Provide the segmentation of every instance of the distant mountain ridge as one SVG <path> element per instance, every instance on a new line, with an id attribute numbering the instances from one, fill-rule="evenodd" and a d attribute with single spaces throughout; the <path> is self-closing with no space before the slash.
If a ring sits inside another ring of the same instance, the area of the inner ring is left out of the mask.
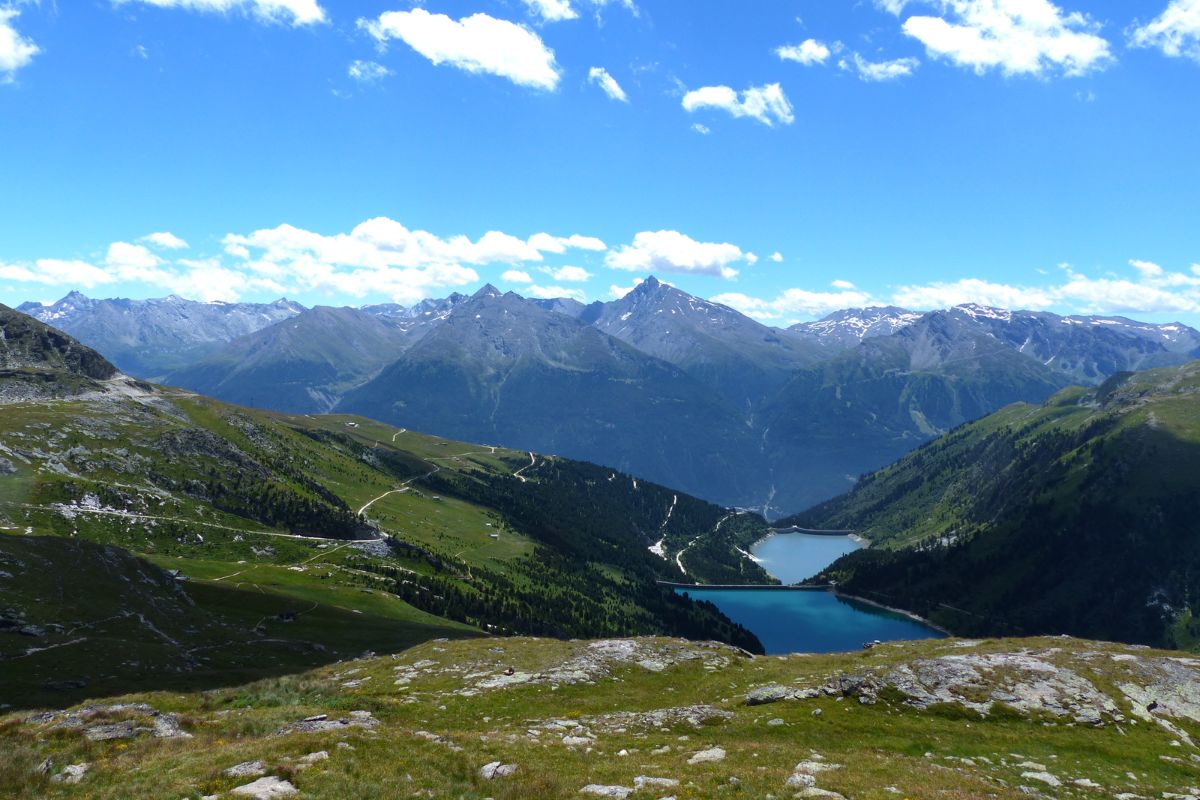
<path id="1" fill-rule="evenodd" d="M 528 299 L 487 286 L 469 297 L 458 293 L 406 307 L 395 304 L 307 311 L 292 303 L 216 306 L 169 298 L 117 313 L 131 301 L 93 301 L 73 293 L 55 306 L 33 309 L 112 343 L 98 348 L 140 364 L 142 375 L 238 402 L 307 413 L 347 408 L 417 430 L 564 454 L 625 470 L 727 505 L 759 509 L 769 515 L 793 512 L 847 490 L 861 474 L 883 466 L 931 438 L 1015 401 L 1040 402 L 1070 383 L 1094 385 L 1119 372 L 1179 364 L 1200 353 L 1200 333 L 1182 324 L 1155 325 L 1114 317 L 1075 317 L 965 305 L 923 314 L 896 307 L 848 309 L 785 330 L 766 326 L 726 306 L 697 298 L 650 276 L 623 298 L 584 305 L 568 298 Z M 232 337 L 228 325 L 202 334 L 176 330 L 157 337 L 163 315 L 174 320 L 212 312 L 255 329 Z M 126 341 L 143 342 L 131 357 Z"/>
<path id="2" fill-rule="evenodd" d="M 268 304 L 248 303 L 201 303 L 173 295 L 166 298 L 141 300 L 113 299 L 92 299 L 73 291 L 50 306 L 32 302 L 23 303 L 17 310 L 62 330 L 103 353 L 122 371 L 140 378 L 153 378 L 210 354 L 229 341 L 294 316 L 304 310 L 299 304 L 283 299 Z"/>

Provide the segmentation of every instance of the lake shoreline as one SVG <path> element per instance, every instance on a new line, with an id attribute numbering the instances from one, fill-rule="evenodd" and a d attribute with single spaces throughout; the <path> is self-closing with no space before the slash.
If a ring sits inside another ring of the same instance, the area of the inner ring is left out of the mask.
<path id="1" fill-rule="evenodd" d="M 955 634 L 947 629 L 915 613 L 904 609 L 891 606 L 859 596 L 839 591 L 835 584 L 826 589 L 839 598 L 858 602 L 893 613 L 898 614 L 939 632 L 950 638 L 954 638 Z"/>

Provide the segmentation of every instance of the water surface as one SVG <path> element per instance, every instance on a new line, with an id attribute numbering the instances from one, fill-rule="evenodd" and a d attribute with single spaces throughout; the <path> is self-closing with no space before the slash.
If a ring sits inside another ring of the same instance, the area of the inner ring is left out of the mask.
<path id="1" fill-rule="evenodd" d="M 676 589 L 696 600 L 707 600 L 718 606 L 722 612 L 757 635 L 767 654 L 840 652 L 860 649 L 865 642 L 941 638 L 944 634 L 907 616 L 853 600 L 843 598 L 824 590 L 740 589 L 707 589 L 701 587 Z"/>
<path id="2" fill-rule="evenodd" d="M 778 533 L 769 536 L 755 543 L 751 548 L 751 552 L 765 570 L 785 584 L 801 583 L 814 576 L 842 556 L 861 548 L 861 544 L 849 536 L 842 536 L 794 533 Z"/>

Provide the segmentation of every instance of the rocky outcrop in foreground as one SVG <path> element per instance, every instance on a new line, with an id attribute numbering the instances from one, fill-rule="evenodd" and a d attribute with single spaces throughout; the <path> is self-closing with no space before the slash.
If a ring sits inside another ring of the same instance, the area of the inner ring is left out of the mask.
<path id="1" fill-rule="evenodd" d="M 433 642 L 394 656 L 343 663 L 300 676 L 198 695 L 155 695 L 0 719 L 0 746 L 9 757 L 5 775 L 20 775 L 13 797 L 72 796 L 95 798 L 160 797 L 244 798 L 322 797 L 665 798 L 1025 798 L 1200 799 L 1200 660 L 1187 655 L 1067 639 L 893 643 L 850 655 L 755 657 L 729 646 L 661 639 L 624 639 L 589 642 L 494 639 Z"/>

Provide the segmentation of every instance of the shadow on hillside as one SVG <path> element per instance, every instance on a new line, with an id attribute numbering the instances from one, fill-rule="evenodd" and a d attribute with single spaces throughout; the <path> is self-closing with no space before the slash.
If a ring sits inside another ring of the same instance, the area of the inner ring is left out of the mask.
<path id="1" fill-rule="evenodd" d="M 139 692 L 205 690 L 231 686 L 302 671 L 369 652 L 396 652 L 433 639 L 478 635 L 469 628 L 432 617 L 376 592 L 370 600 L 388 613 L 360 612 L 338 606 L 364 590 L 344 587 L 326 598 L 324 586 L 312 591 L 325 603 L 267 591 L 251 584 L 179 583 L 163 570 L 118 548 L 55 537 L 20 537 L 0 535 L 0 710 L 66 707 L 79 701 Z"/>

